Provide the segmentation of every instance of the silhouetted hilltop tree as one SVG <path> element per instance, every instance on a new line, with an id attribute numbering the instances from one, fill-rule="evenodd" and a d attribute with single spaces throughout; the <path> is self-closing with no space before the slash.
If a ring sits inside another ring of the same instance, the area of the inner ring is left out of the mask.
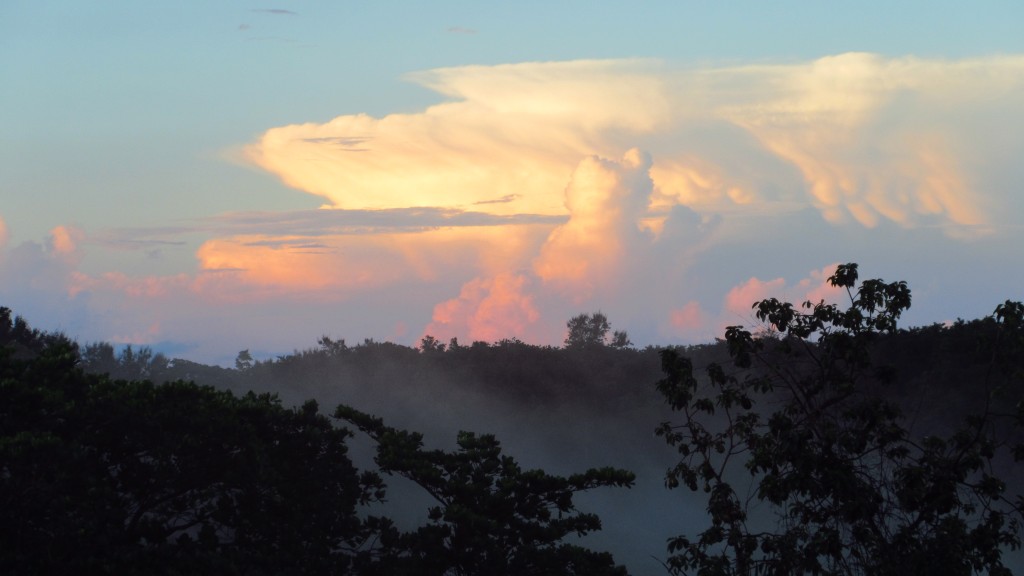
<path id="1" fill-rule="evenodd" d="M 624 348 L 632 345 L 627 333 L 623 331 L 615 331 L 610 339 L 608 334 L 611 329 L 611 325 L 607 317 L 601 311 L 590 314 L 580 314 L 570 319 L 567 323 L 568 334 L 564 342 L 565 349 L 581 349 L 607 345 L 618 348 Z"/>
<path id="2" fill-rule="evenodd" d="M 239 352 L 235 361 L 235 369 L 241 371 L 245 371 L 250 369 L 254 366 L 255 362 L 248 349 L 246 349 Z"/>
<path id="3" fill-rule="evenodd" d="M 664 378 L 657 387 L 684 419 L 679 424 L 663 423 L 657 430 L 682 456 L 666 477 L 669 487 L 681 485 L 707 493 L 711 526 L 696 536 L 680 536 L 669 541 L 670 567 L 675 573 L 722 574 L 855 574 L 859 575 L 950 574 L 1010 574 L 1001 559 L 1004 549 L 1020 547 L 1021 498 L 1008 495 L 1006 482 L 994 472 L 998 458 L 1008 458 L 1004 422 L 1016 415 L 999 413 L 992 399 L 1010 386 L 1019 389 L 1024 347 L 1024 306 L 1008 301 L 981 325 L 994 328 L 994 339 L 971 346 L 961 356 L 980 352 L 987 369 L 958 384 L 980 398 L 980 411 L 968 415 L 951 433 L 916 435 L 891 395 L 899 370 L 877 363 L 902 341 L 904 351 L 914 349 L 920 335 L 950 335 L 949 331 L 932 327 L 910 337 L 896 332 L 896 321 L 910 305 L 910 292 L 904 282 L 858 281 L 856 264 L 841 265 L 828 282 L 847 291 L 849 307 L 807 302 L 800 309 L 772 298 L 753 304 L 758 318 L 772 326 L 780 337 L 756 339 L 740 326 L 728 327 L 724 343 L 738 372 L 732 373 L 713 362 L 700 378 L 692 361 L 673 349 L 663 352 Z M 753 507 L 774 514 L 774 518 L 756 518 Z"/>

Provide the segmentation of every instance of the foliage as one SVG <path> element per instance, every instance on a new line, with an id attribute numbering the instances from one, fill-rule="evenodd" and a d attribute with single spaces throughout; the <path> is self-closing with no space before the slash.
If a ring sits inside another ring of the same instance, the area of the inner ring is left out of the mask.
<path id="1" fill-rule="evenodd" d="M 135 348 L 129 344 L 116 353 L 113 345 L 106 342 L 94 342 L 86 344 L 80 353 L 79 366 L 86 372 L 98 374 L 108 374 L 112 379 L 165 381 L 173 379 L 173 363 L 163 353 L 155 353 L 148 345 Z"/>
<path id="2" fill-rule="evenodd" d="M 239 351 L 235 361 L 235 369 L 239 371 L 246 371 L 254 367 L 255 361 L 248 349 Z"/>
<path id="3" fill-rule="evenodd" d="M 1009 574 L 1000 559 L 1003 549 L 1020 547 L 1021 502 L 1008 498 L 1004 481 L 994 473 L 1003 444 L 998 417 L 990 402 L 953 432 L 916 437 L 900 406 L 883 396 L 895 377 L 893 371 L 872 362 L 872 348 L 883 335 L 895 332 L 898 318 L 911 304 L 910 291 L 904 282 L 864 281 L 858 285 L 857 264 L 840 265 L 828 282 L 846 290 L 850 306 L 805 302 L 801 310 L 772 298 L 753 304 L 759 319 L 770 324 L 779 337 L 757 339 L 737 325 L 726 329 L 725 342 L 738 373 L 730 374 L 718 364 L 709 364 L 705 379 L 694 374 L 694 364 L 673 349 L 662 352 L 664 377 L 657 386 L 673 409 L 683 414 L 682 424 L 663 423 L 657 430 L 683 457 L 666 475 L 669 487 L 681 485 L 707 493 L 711 526 L 694 538 L 682 536 L 669 540 L 670 566 L 673 572 L 707 574 Z M 1008 302 L 995 313 L 1002 330 L 1021 338 L 1021 305 Z M 987 399 L 998 392 L 993 371 L 973 389 Z M 749 483 L 749 491 L 735 487 Z"/>
<path id="4" fill-rule="evenodd" d="M 82 573 L 225 574 L 341 574 L 361 555 L 371 532 L 356 515 L 357 506 L 383 494 L 379 476 L 356 471 L 347 455 L 347 431 L 334 427 L 312 401 L 297 410 L 284 409 L 273 396 L 249 394 L 242 397 L 186 382 L 159 385 L 86 374 L 77 367 L 77 347 L 68 341 L 54 340 L 19 358 L 14 352 L 34 347 L 40 336 L 24 330 L 0 345 L 0 500 L 6 520 L 0 524 L 0 564 L 8 574 Z M 12 325 L 0 321 L 0 331 L 13 334 Z"/>
<path id="5" fill-rule="evenodd" d="M 580 314 L 570 319 L 567 323 L 568 334 L 564 342 L 565 348 L 574 349 L 592 348 L 607 345 L 618 348 L 624 348 L 632 345 L 626 331 L 615 331 L 610 340 L 608 334 L 611 329 L 611 325 L 606 315 L 601 312 L 596 312 L 591 314 Z"/>
<path id="6" fill-rule="evenodd" d="M 462 432 L 457 436 L 458 451 L 424 450 L 422 435 L 385 426 L 381 420 L 344 405 L 337 408 L 335 416 L 355 424 L 378 444 L 376 461 L 383 472 L 400 475 L 418 484 L 439 504 L 428 511 L 429 524 L 411 533 L 386 532 L 381 540 L 384 545 L 377 568 L 383 574 L 444 574 L 497 576 L 519 574 L 569 575 L 625 574 L 625 568 L 615 566 L 610 554 L 594 552 L 563 541 L 569 534 L 584 535 L 601 527 L 598 516 L 577 511 L 572 500 L 575 493 L 605 486 L 631 486 L 635 477 L 629 472 L 610 468 L 590 470 L 567 478 L 549 475 L 539 470 L 522 470 L 512 457 L 502 455 L 499 442 L 492 436 Z"/>

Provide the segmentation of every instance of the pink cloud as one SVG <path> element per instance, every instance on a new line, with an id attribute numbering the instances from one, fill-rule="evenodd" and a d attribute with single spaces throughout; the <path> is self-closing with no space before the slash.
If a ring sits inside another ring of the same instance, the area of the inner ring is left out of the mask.
<path id="1" fill-rule="evenodd" d="M 815 304 L 821 301 L 828 303 L 841 303 L 844 296 L 844 290 L 830 285 L 827 280 L 835 271 L 838 263 L 834 263 L 817 270 L 812 270 L 807 278 L 801 280 L 797 285 L 797 289 L 803 292 L 799 302 L 809 301 Z"/>
<path id="2" fill-rule="evenodd" d="M 78 246 L 79 242 L 84 238 L 84 234 L 76 228 L 68 226 L 60 225 L 52 229 L 50 233 L 49 246 L 53 254 L 57 255 L 64 259 L 74 259 L 80 256 Z"/>
<path id="3" fill-rule="evenodd" d="M 529 278 L 520 274 L 503 273 L 493 277 L 473 279 L 463 286 L 458 297 L 438 304 L 434 308 L 432 321 L 423 332 L 443 339 L 455 337 L 491 342 L 510 337 L 530 340 L 531 330 L 540 317 L 532 296 L 525 291 Z"/>
<path id="4" fill-rule="evenodd" d="M 570 213 L 569 221 L 552 232 L 534 263 L 534 272 L 546 283 L 553 284 L 580 301 L 589 297 L 596 285 L 607 285 L 618 276 L 627 257 L 637 249 L 642 234 L 640 227 L 653 186 L 649 176 L 650 158 L 638 150 L 628 151 L 620 163 L 593 156 L 585 158 L 579 163 L 565 192 L 565 204 Z"/>
<path id="5" fill-rule="evenodd" d="M 751 308 L 754 302 L 771 297 L 785 298 L 784 293 L 785 280 L 781 278 L 765 281 L 753 277 L 744 283 L 729 290 L 724 299 L 724 308 L 727 313 L 740 316 L 745 320 L 751 316 Z"/>
<path id="6" fill-rule="evenodd" d="M 676 329 L 683 332 L 689 332 L 704 328 L 708 321 L 708 316 L 697 301 L 690 301 L 681 308 L 670 311 L 670 324 Z"/>

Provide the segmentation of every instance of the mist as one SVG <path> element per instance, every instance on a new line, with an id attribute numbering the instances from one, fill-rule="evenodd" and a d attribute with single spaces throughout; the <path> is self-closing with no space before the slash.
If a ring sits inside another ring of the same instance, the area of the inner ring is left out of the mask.
<path id="1" fill-rule="evenodd" d="M 236 371 L 179 361 L 170 363 L 163 377 L 183 375 L 243 393 L 249 390 L 278 394 L 286 404 L 297 405 L 314 398 L 327 414 L 341 403 L 383 418 L 387 426 L 423 433 L 426 448 L 452 450 L 459 430 L 496 435 L 507 455 L 516 458 L 524 469 L 541 469 L 550 474 L 567 475 L 609 465 L 636 473 L 636 483 L 631 489 L 605 488 L 576 495 L 578 509 L 600 515 L 603 528 L 579 540 L 587 548 L 608 551 L 634 575 L 664 574 L 668 538 L 682 534 L 696 535 L 708 525 L 706 494 L 684 488 L 666 489 L 666 472 L 680 457 L 653 429 L 664 421 L 679 422 L 683 416 L 670 410 L 655 384 L 663 378 L 660 347 L 616 348 L 605 345 L 580 349 L 529 345 L 514 339 L 463 345 L 427 339 L 416 348 L 368 339 L 354 345 L 324 336 L 317 346 L 263 361 L 245 360 Z M 953 431 L 972 410 L 983 408 L 983 399 L 971 395 L 970 387 L 986 364 L 963 345 L 955 354 L 943 355 L 953 342 L 965 342 L 985 325 L 975 322 L 956 329 L 936 326 L 892 337 L 878 352 L 878 363 L 894 366 L 901 378 L 884 396 L 904 406 L 916 437 Z M 414 529 L 427 521 L 426 510 L 434 502 L 418 486 L 399 476 L 388 476 L 388 502 L 371 508 L 372 513 L 390 516 L 404 529 Z M 712 362 L 730 366 L 727 348 L 721 343 L 679 348 L 701 371 Z M 358 432 L 350 442 L 353 460 L 360 469 L 373 469 L 374 443 Z M 1024 482 L 1014 465 L 1003 462 L 1001 475 L 1011 482 L 1011 492 L 1024 490 Z M 750 523 L 771 528 L 776 520 L 768 507 L 753 510 Z M 1024 567 L 1021 554 L 1006 557 L 1011 566 Z M 750 479 L 737 476 L 737 488 L 745 487 Z M 723 417 L 712 418 L 712 426 L 724 425 Z"/>

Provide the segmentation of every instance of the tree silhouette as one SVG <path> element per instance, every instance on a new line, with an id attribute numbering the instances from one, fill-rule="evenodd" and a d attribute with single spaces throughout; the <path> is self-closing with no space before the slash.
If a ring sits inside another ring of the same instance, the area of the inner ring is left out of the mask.
<path id="1" fill-rule="evenodd" d="M 5 516 L 0 525 L 0 565 L 10 574 L 119 573 L 182 574 L 345 574 L 363 555 L 374 529 L 363 524 L 356 512 L 358 504 L 380 498 L 383 488 L 377 475 L 356 470 L 347 455 L 348 431 L 334 427 L 312 401 L 295 410 L 285 409 L 274 396 L 249 394 L 241 397 L 183 381 L 157 385 L 144 381 L 126 381 L 82 372 L 75 343 L 8 324 L 0 308 L 0 337 L 0 361 L 0 500 Z"/>
<path id="2" fill-rule="evenodd" d="M 601 487 L 630 487 L 635 479 L 633 473 L 612 468 L 594 469 L 567 478 L 549 475 L 540 470 L 522 470 L 513 458 L 501 454 L 500 444 L 493 436 L 459 432 L 456 452 L 423 449 L 422 435 L 385 426 L 382 420 L 344 405 L 338 407 L 335 416 L 357 426 L 377 443 L 376 462 L 384 473 L 400 475 L 416 483 L 439 504 L 428 511 L 429 523 L 408 534 L 385 530 L 381 540 L 384 546 L 375 569 L 390 575 L 479 575 L 498 576 L 526 574 L 565 575 L 625 575 L 625 569 L 614 564 L 611 554 L 592 551 L 563 541 L 569 534 L 583 535 L 601 528 L 598 516 L 577 511 L 572 501 L 575 493 Z"/>
<path id="3" fill-rule="evenodd" d="M 254 365 L 254 360 L 248 349 L 246 349 L 239 352 L 235 360 L 235 369 L 239 371 L 245 371 L 251 369 Z"/>
<path id="4" fill-rule="evenodd" d="M 567 323 L 568 334 L 564 342 L 565 348 L 574 349 L 583 349 L 606 345 L 618 348 L 624 348 L 632 345 L 627 333 L 623 331 L 615 331 L 611 339 L 607 338 L 611 327 L 609 320 L 601 311 L 590 314 L 580 314 L 570 319 Z"/>
<path id="5" fill-rule="evenodd" d="M 772 298 L 755 303 L 756 316 L 777 331 L 780 337 L 757 339 L 737 325 L 727 328 L 725 341 L 738 373 L 728 373 L 718 364 L 710 364 L 703 379 L 694 373 L 694 364 L 673 349 L 662 352 L 665 377 L 657 386 L 673 409 L 684 415 L 681 424 L 663 423 L 656 431 L 678 450 L 682 460 L 667 473 L 667 484 L 706 492 L 711 526 L 695 537 L 681 536 L 669 540 L 669 567 L 676 573 L 789 575 L 794 574 L 1010 574 L 1001 562 L 1001 550 L 1020 546 L 1021 501 L 1008 498 L 1004 481 L 992 472 L 1004 440 L 999 431 L 999 415 L 990 408 L 998 384 L 989 378 L 975 384 L 975 392 L 989 399 L 981 413 L 969 417 L 959 429 L 947 435 L 914 436 L 898 405 L 882 396 L 893 383 L 894 372 L 872 361 L 872 345 L 883 335 L 895 331 L 898 318 L 911 304 L 910 292 L 905 283 L 867 280 L 858 285 L 857 264 L 840 265 L 828 282 L 846 290 L 850 306 L 805 302 L 801 310 Z M 1021 342 L 1022 306 L 1009 302 L 995 311 L 1005 340 Z M 1020 367 L 1019 347 L 1013 361 Z"/>

